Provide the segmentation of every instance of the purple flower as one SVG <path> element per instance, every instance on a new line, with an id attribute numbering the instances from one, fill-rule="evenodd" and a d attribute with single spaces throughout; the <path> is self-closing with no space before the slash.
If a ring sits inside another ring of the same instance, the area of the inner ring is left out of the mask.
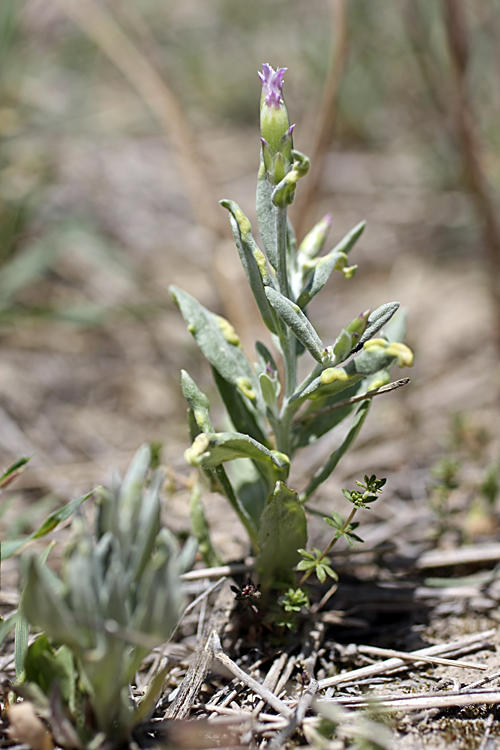
<path id="1" fill-rule="evenodd" d="M 279 68 L 275 71 L 269 64 L 263 64 L 262 67 L 263 72 L 258 74 L 262 84 L 262 95 L 266 104 L 270 107 L 278 108 L 283 101 L 282 99 L 283 77 L 288 68 Z"/>
<path id="2" fill-rule="evenodd" d="M 293 128 L 290 124 L 286 107 L 282 94 L 283 80 L 287 68 L 279 68 L 275 71 L 269 64 L 263 64 L 262 73 L 258 73 L 262 84 L 260 116 L 262 151 L 264 164 L 268 180 L 274 185 L 278 184 L 291 169 L 293 159 L 291 154 L 293 146 L 292 137 Z"/>

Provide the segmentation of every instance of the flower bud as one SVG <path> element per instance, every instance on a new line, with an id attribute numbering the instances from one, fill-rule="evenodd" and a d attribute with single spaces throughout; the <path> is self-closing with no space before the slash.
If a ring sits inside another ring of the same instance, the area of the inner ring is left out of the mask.
<path id="1" fill-rule="evenodd" d="M 287 110 L 282 96 L 283 78 L 286 68 L 279 68 L 275 71 L 269 64 L 263 64 L 262 73 L 258 74 L 262 83 L 262 87 L 260 111 L 260 121 L 263 161 L 269 181 L 272 185 L 277 185 L 291 169 L 293 159 L 292 154 L 293 143 L 292 138 L 292 133 L 294 126 L 290 126 Z"/>
<path id="2" fill-rule="evenodd" d="M 311 260 L 317 257 L 321 252 L 325 243 L 327 236 L 332 224 L 332 218 L 330 212 L 321 219 L 305 237 L 302 241 L 299 247 L 299 253 L 306 258 Z"/>

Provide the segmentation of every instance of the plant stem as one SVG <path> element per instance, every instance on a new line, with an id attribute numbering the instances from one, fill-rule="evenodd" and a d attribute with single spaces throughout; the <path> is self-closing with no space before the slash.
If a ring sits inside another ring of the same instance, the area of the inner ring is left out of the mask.
<path id="1" fill-rule="evenodd" d="M 316 561 L 318 563 L 322 561 L 330 551 L 339 538 L 343 535 L 348 527 L 352 521 L 357 511 L 357 507 L 353 507 L 347 519 L 342 526 L 340 530 L 340 534 L 334 537 L 324 551 Z M 298 586 L 300 589 L 310 576 L 315 569 L 312 568 L 307 571 L 303 575 L 299 582 Z"/>

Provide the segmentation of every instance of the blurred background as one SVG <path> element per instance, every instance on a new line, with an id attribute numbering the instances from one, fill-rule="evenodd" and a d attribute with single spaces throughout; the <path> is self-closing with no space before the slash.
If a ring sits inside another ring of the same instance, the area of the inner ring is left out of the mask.
<path id="1" fill-rule="evenodd" d="M 352 281 L 334 278 L 310 311 L 324 339 L 330 342 L 355 314 L 396 298 L 408 312 L 408 342 L 417 355 L 409 386 L 377 399 L 363 434 L 324 492 L 327 497 L 366 472 L 389 476 L 390 513 L 426 512 L 445 528 L 452 515 L 456 531 L 464 539 L 496 534 L 499 466 L 500 230 L 498 225 L 500 172 L 500 1 L 480 0 L 207 0 L 1 0 L 0 21 L 0 464 L 4 467 L 21 455 L 33 455 L 29 467 L 1 506 L 2 534 L 15 535 L 60 502 L 108 480 L 112 469 L 122 469 L 143 440 L 160 442 L 175 485 L 188 475 L 182 456 L 188 440 L 178 372 L 183 366 L 212 397 L 216 425 L 218 407 L 209 371 L 167 293 L 173 282 L 234 323 L 246 344 L 261 333 L 228 232 L 227 217 L 217 200 L 228 197 L 238 202 L 255 226 L 254 197 L 260 145 L 258 127 L 261 63 L 287 67 L 284 92 L 295 131 L 295 147 L 313 157 L 313 174 L 301 182 L 292 214 L 300 236 L 328 210 L 334 216 L 328 249 L 363 218 L 369 223 L 351 258 L 360 268 Z M 334 434 L 302 459 L 293 482 L 301 488 L 301 467 L 321 462 L 340 439 Z M 218 500 L 211 499 L 209 512 L 217 526 Z M 18 511 L 30 505 L 29 519 Z"/>

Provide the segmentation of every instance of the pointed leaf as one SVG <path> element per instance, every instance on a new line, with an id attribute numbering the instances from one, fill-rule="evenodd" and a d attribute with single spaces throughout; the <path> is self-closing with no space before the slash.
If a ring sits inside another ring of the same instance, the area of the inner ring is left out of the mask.
<path id="1" fill-rule="evenodd" d="M 175 287 L 171 287 L 170 292 L 174 300 L 178 305 L 191 333 L 194 337 L 198 345 L 214 369 L 220 374 L 222 378 L 236 387 L 256 410 L 265 413 L 265 406 L 259 398 L 258 381 L 252 368 L 241 347 L 239 339 L 232 326 L 225 319 L 210 312 L 187 293 Z"/>
<path id="2" fill-rule="evenodd" d="M 203 433 L 197 436 L 191 447 L 185 453 L 186 462 L 194 466 L 200 466 L 204 468 L 213 468 L 224 462 L 240 458 L 248 458 L 258 461 L 265 461 L 284 471 L 288 471 L 289 462 L 287 457 L 276 451 L 271 451 L 263 445 L 247 435 L 240 433 L 227 433 Z"/>
<path id="3" fill-rule="evenodd" d="M 257 568 L 264 585 L 271 586 L 293 583 L 294 577 L 293 570 L 300 559 L 299 549 L 305 547 L 307 543 L 307 526 L 304 510 L 298 501 L 296 493 L 291 490 L 282 482 L 278 482 L 261 515 L 259 534 L 259 554 L 257 560 Z"/>
<path id="4" fill-rule="evenodd" d="M 261 153 L 261 161 L 258 179 L 256 201 L 256 209 L 259 229 L 263 245 L 268 259 L 272 267 L 276 269 L 278 264 L 277 259 L 276 211 L 276 209 L 272 202 L 272 193 L 274 188 L 268 181 Z"/>
<path id="5" fill-rule="evenodd" d="M 360 350 L 365 342 L 374 337 L 392 317 L 396 312 L 400 306 L 400 302 L 392 302 L 382 305 L 369 315 L 367 328 L 356 346 L 353 350 L 354 353 Z"/>
<path id="6" fill-rule="evenodd" d="M 181 382 L 183 394 L 190 406 L 196 423 L 200 431 L 212 432 L 213 428 L 210 419 L 209 413 L 210 405 L 208 397 L 199 389 L 195 382 L 185 370 L 181 370 Z"/>
<path id="7" fill-rule="evenodd" d="M 318 362 L 322 362 L 324 351 L 324 347 L 318 335 L 312 325 L 299 307 L 274 289 L 266 288 L 266 296 L 280 318 L 286 323 L 296 336 Z"/>
<path id="8" fill-rule="evenodd" d="M 237 250 L 251 290 L 263 321 L 267 327 L 272 333 L 276 333 L 275 319 L 264 292 L 264 285 L 274 285 L 267 269 L 265 257 L 257 245 L 251 233 L 251 226 L 249 221 L 235 202 L 228 200 L 219 201 L 223 207 L 227 208 L 230 213 L 230 221 Z"/>
<path id="9" fill-rule="evenodd" d="M 312 299 L 324 286 L 327 282 L 331 274 L 339 263 L 339 270 L 341 270 L 342 261 L 355 244 L 363 232 L 366 224 L 362 222 L 355 227 L 325 256 L 319 259 L 314 265 L 311 276 L 306 286 L 296 302 L 303 310 L 307 306 Z M 310 261 L 310 255 L 301 255 L 299 250 L 299 263 L 304 263 L 307 270 L 307 265 Z"/>
<path id="10" fill-rule="evenodd" d="M 32 557 L 28 561 L 27 575 L 22 598 L 22 605 L 23 611 L 29 622 L 49 632 L 55 640 L 71 646 L 77 650 L 91 646 L 86 637 L 82 637 L 80 630 L 72 614 L 63 599 L 54 589 L 52 583 L 52 578 L 45 567 L 41 565 L 37 558 Z"/>

